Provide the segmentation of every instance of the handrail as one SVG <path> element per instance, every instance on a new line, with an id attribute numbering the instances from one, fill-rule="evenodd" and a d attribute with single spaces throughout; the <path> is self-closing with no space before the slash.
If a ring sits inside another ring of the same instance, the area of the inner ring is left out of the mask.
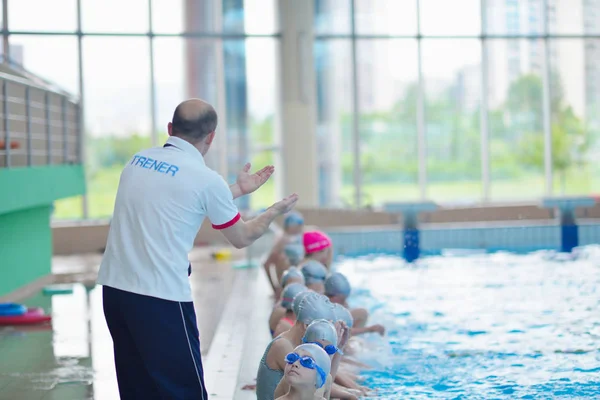
<path id="1" fill-rule="evenodd" d="M 19 73 L 25 75 L 24 79 L 29 81 L 34 80 L 42 83 L 41 85 L 37 84 L 32 84 L 31 87 L 52 92 L 56 94 L 64 96 L 75 102 L 77 102 L 79 99 L 71 93 L 64 90 L 57 84 L 45 78 L 41 77 L 30 71 L 21 64 L 17 62 L 9 57 L 4 57 L 6 56 L 0 53 L 0 62 L 7 61 L 7 63 L 10 67 L 15 69 Z M 11 77 L 15 76 L 8 74 L 4 74 Z"/>
<path id="2" fill-rule="evenodd" d="M 49 92 L 59 96 L 64 97 L 75 103 L 80 99 L 65 91 L 59 90 L 55 90 L 46 86 L 41 85 L 33 82 L 28 78 L 23 78 L 13 75 L 2 72 L 0 72 L 0 79 L 24 86 L 40 90 L 45 92 Z"/>

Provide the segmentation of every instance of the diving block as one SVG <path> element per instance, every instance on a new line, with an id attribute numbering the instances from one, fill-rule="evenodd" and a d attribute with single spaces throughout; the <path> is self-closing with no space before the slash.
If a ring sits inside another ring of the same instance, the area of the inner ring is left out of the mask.
<path id="1" fill-rule="evenodd" d="M 424 202 L 399 202 L 387 203 L 383 205 L 384 211 L 389 213 L 402 214 L 403 218 L 404 242 L 404 258 L 409 262 L 416 260 L 420 254 L 419 232 L 418 221 L 418 217 L 420 213 L 433 211 L 439 209 L 438 205 L 430 201 L 426 201 Z"/>
<path id="2" fill-rule="evenodd" d="M 581 208 L 593 207 L 596 203 L 596 199 L 588 196 L 582 196 L 578 197 L 547 197 L 542 199 L 542 208 L 559 209 L 559 220 L 561 228 L 561 252 L 571 252 L 573 248 L 578 247 L 578 227 L 575 214 L 576 209 Z"/>

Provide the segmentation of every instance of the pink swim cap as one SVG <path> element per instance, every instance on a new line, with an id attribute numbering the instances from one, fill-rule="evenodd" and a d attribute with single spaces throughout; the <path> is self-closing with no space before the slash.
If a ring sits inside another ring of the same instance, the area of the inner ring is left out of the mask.
<path id="1" fill-rule="evenodd" d="M 305 232 L 303 236 L 303 242 L 306 254 L 314 253 L 325 249 L 331 247 L 332 243 L 330 238 L 325 234 L 319 231 L 313 231 L 309 232 Z"/>

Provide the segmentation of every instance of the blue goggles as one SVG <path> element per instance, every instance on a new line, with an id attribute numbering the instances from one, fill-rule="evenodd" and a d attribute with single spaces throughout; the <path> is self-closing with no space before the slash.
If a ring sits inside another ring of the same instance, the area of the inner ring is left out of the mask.
<path id="1" fill-rule="evenodd" d="M 330 345 L 324 346 L 320 343 L 318 342 L 307 342 L 303 337 L 302 341 L 306 344 L 313 344 L 317 345 L 323 349 L 329 355 L 333 355 L 340 350 L 334 345 Z"/>
<path id="2" fill-rule="evenodd" d="M 327 379 L 326 375 L 322 368 L 317 365 L 314 359 L 308 356 L 301 356 L 294 352 L 288 354 L 284 360 L 289 364 L 293 364 L 297 361 L 299 361 L 301 366 L 305 367 L 303 368 L 313 369 L 317 371 L 321 378 L 321 383 L 317 388 L 321 388 L 325 383 Z"/>

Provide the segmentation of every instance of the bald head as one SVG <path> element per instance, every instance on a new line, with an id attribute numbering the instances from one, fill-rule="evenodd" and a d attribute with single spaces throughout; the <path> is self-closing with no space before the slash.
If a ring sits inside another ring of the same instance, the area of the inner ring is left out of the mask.
<path id="1" fill-rule="evenodd" d="M 197 142 L 203 139 L 208 135 L 216 130 L 217 124 L 217 114 L 213 107 L 208 103 L 200 99 L 190 99 L 181 103 L 177 106 L 173 115 L 172 124 L 172 135 L 182 138 L 192 143 Z"/>

